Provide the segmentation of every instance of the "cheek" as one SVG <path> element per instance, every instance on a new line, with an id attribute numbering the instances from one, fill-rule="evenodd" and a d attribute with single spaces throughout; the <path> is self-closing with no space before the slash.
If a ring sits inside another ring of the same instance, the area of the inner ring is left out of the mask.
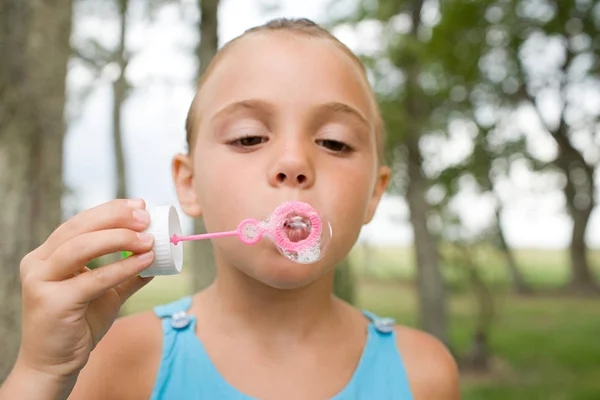
<path id="1" fill-rule="evenodd" d="M 338 202 L 337 206 L 344 212 L 350 212 L 354 215 L 364 212 L 371 197 L 374 175 L 371 169 L 366 165 L 356 166 L 334 170 L 335 176 L 328 179 L 330 190 L 335 191 Z M 332 186 L 331 182 L 337 182 Z"/>
<path id="2" fill-rule="evenodd" d="M 198 152 L 194 169 L 194 180 L 195 190 L 202 208 L 204 220 L 208 231 L 228 230 L 235 229 L 241 220 L 248 217 L 253 211 L 247 208 L 252 204 L 250 200 L 257 185 L 256 180 L 257 172 L 253 170 L 254 166 L 246 164 L 240 165 L 239 161 L 216 151 L 210 152 Z"/>
<path id="3" fill-rule="evenodd" d="M 353 168 L 345 170 L 344 173 L 336 173 L 330 182 L 338 182 L 334 185 L 328 185 L 328 189 L 323 191 L 328 198 L 328 212 L 334 232 L 334 236 L 342 236 L 344 241 L 355 241 L 360 231 L 366 216 L 371 197 L 373 181 L 373 176 L 372 171 L 368 167 L 363 168 Z"/>

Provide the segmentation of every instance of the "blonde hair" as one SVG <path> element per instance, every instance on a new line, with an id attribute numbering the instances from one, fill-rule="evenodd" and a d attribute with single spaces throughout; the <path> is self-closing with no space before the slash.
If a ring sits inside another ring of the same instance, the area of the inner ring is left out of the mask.
<path id="1" fill-rule="evenodd" d="M 368 82 L 366 70 L 362 62 L 351 50 L 328 31 L 312 21 L 305 18 L 293 19 L 279 18 L 270 21 L 265 24 L 248 29 L 241 35 L 230 41 L 217 52 L 200 78 L 196 94 L 189 109 L 186 121 L 186 140 L 188 147 L 188 151 L 192 151 L 193 145 L 194 133 L 196 130 L 198 112 L 196 107 L 200 91 L 204 83 L 210 75 L 213 70 L 229 48 L 237 42 L 248 35 L 281 31 L 302 35 L 310 37 L 330 40 L 355 62 L 359 66 L 364 79 Z M 384 158 L 383 151 L 385 137 L 384 126 L 379 107 L 374 94 L 370 89 L 375 110 L 375 116 L 374 127 L 376 136 L 378 159 L 381 164 Z"/>

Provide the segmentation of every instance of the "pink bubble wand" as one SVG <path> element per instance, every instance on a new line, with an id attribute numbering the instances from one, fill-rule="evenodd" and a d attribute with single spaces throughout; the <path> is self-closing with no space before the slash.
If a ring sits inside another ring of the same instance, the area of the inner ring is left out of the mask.
<path id="1" fill-rule="evenodd" d="M 171 235 L 170 242 L 174 245 L 186 241 L 190 241 L 237 236 L 241 242 L 250 245 L 258 243 L 263 236 L 271 239 L 282 254 L 291 260 L 301 263 L 312 263 L 321 258 L 324 249 L 332 235 L 331 225 L 327 223 L 329 229 L 324 231 L 322 220 L 316 210 L 305 202 L 286 202 L 278 207 L 267 220 L 261 221 L 251 218 L 243 220 L 234 231 L 230 231 L 182 236 L 175 234 Z"/>

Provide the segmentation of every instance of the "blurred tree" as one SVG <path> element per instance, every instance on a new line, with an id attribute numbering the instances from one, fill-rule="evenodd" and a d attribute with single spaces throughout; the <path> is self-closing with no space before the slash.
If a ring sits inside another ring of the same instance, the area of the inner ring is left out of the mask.
<path id="1" fill-rule="evenodd" d="M 510 66 L 506 78 L 516 83 L 515 87 L 520 96 L 518 105 L 532 109 L 538 117 L 541 127 L 554 141 L 557 147 L 556 157 L 547 165 L 560 173 L 563 178 L 563 190 L 568 212 L 573 222 L 570 247 L 570 256 L 572 276 L 570 286 L 575 291 L 598 291 L 598 286 L 589 265 L 585 235 L 592 212 L 596 204 L 595 191 L 595 173 L 600 161 L 600 108 L 591 104 L 589 100 L 600 95 L 600 1 L 581 1 L 575 0 L 543 1 L 536 7 L 523 0 L 513 0 L 504 4 L 496 5 L 502 14 L 495 27 L 507 34 L 505 63 Z M 542 68 L 539 64 L 543 56 L 546 61 Z"/>
<path id="2" fill-rule="evenodd" d="M 489 242 L 499 249 L 504 257 L 509 275 L 512 281 L 515 292 L 522 295 L 531 293 L 531 289 L 525 280 L 518 266 L 512 250 L 507 241 L 501 221 L 501 217 L 503 210 L 503 202 L 496 188 L 496 182 L 498 174 L 507 173 L 504 169 L 510 165 L 516 159 L 524 157 L 524 142 L 521 137 L 515 141 L 509 141 L 494 145 L 490 143 L 490 130 L 476 124 L 477 133 L 473 140 L 473 149 L 470 155 L 458 165 L 445 168 L 435 179 L 436 184 L 442 187 L 445 192 L 441 203 L 435 205 L 437 209 L 442 209 L 449 207 L 449 203 L 459 194 L 462 188 L 460 184 L 466 176 L 481 196 L 490 195 L 493 202 L 494 213 L 491 230 L 494 234 L 489 236 Z"/>
<path id="3" fill-rule="evenodd" d="M 119 68 L 119 74 L 117 78 L 113 83 L 113 100 L 112 121 L 113 141 L 115 156 L 117 179 L 117 183 L 116 198 L 128 198 L 125 156 L 123 149 L 122 120 L 122 109 L 126 98 L 129 85 L 126 79 L 126 71 L 129 59 L 126 51 L 127 13 L 129 5 L 129 0 L 118 0 L 117 4 L 119 11 L 120 28 L 118 45 L 113 54 L 113 58 Z"/>
<path id="4" fill-rule="evenodd" d="M 482 267 L 477 254 L 481 251 L 486 251 L 485 243 L 491 239 L 485 234 L 474 235 L 465 230 L 458 215 L 446 207 L 441 212 L 444 223 L 444 229 L 442 234 L 448 245 L 443 247 L 442 256 L 447 264 L 458 267 L 460 275 L 465 275 L 465 280 L 468 284 L 471 292 L 474 296 L 474 302 L 476 310 L 475 325 L 470 347 L 467 353 L 458 357 L 459 364 L 462 370 L 470 370 L 478 372 L 490 371 L 491 363 L 490 337 L 492 332 L 492 324 L 496 314 L 495 309 L 494 296 L 489 286 L 482 276 Z M 489 233 L 494 237 L 497 233 L 492 229 Z"/>
<path id="5" fill-rule="evenodd" d="M 117 44 L 112 48 L 103 44 L 95 35 L 72 43 L 72 54 L 87 65 L 93 73 L 94 79 L 87 87 L 81 89 L 81 101 L 89 94 L 100 76 L 107 66 L 112 65 L 118 67 L 118 74 L 112 83 L 112 89 L 113 98 L 111 114 L 112 135 L 116 170 L 116 177 L 115 198 L 124 198 L 128 197 L 127 188 L 126 159 L 123 147 L 122 118 L 122 110 L 130 88 L 126 78 L 126 70 L 131 56 L 126 47 L 126 36 L 127 38 L 129 0 L 113 0 L 112 4 L 108 3 L 102 3 L 102 7 L 91 8 L 84 12 L 99 14 L 111 20 L 117 19 L 119 28 Z M 94 6 L 95 0 L 75 0 L 76 6 L 89 7 Z M 110 9 L 105 9 L 107 4 L 111 5 Z"/>
<path id="6" fill-rule="evenodd" d="M 94 78 L 87 86 L 80 89 L 81 101 L 92 91 L 96 82 L 108 66 L 115 66 L 118 72 L 116 78 L 111 82 L 113 97 L 111 115 L 112 135 L 115 161 L 116 177 L 115 198 L 128 198 L 126 156 L 123 146 L 123 127 L 122 118 L 123 108 L 131 89 L 131 85 L 126 78 L 129 61 L 134 55 L 127 47 L 127 32 L 130 25 L 129 11 L 131 4 L 131 0 L 114 0 L 110 2 L 97 2 L 97 0 L 76 0 L 75 4 L 80 7 L 81 16 L 87 13 L 102 17 L 108 20 L 117 20 L 119 28 L 116 45 L 112 46 L 102 43 L 98 34 L 86 37 L 82 40 L 73 41 L 72 48 L 73 55 L 85 63 L 87 67 L 91 69 Z M 151 0 L 146 6 L 148 19 L 152 18 L 162 5 L 172 3 L 178 0 Z"/>
<path id="7" fill-rule="evenodd" d="M 440 19 L 432 30 L 431 39 L 424 50 L 427 59 L 430 97 L 435 98 L 435 109 L 431 123 L 432 127 L 446 131 L 445 135 L 453 135 L 452 126 L 459 123 L 462 131 L 454 134 L 470 134 L 473 145 L 470 154 L 457 164 L 444 166 L 433 180 L 445 190 L 445 208 L 451 198 L 460 193 L 462 178 L 469 177 L 481 195 L 492 197 L 494 205 L 493 233 L 489 240 L 503 253 L 516 292 L 522 294 L 529 293 L 530 289 L 518 267 L 512 251 L 506 239 L 501 221 L 503 202 L 496 188 L 499 177 L 506 177 L 513 162 L 520 159 L 531 160 L 523 137 L 504 139 L 500 138 L 505 127 L 499 123 L 510 99 L 502 100 L 502 96 L 495 95 L 494 84 L 489 80 L 481 60 L 489 50 L 488 42 L 485 38 L 490 25 L 486 18 L 486 11 L 492 2 L 488 0 L 473 2 L 461 0 L 447 0 L 439 8 Z M 494 107 L 494 120 L 490 121 L 483 117 L 486 107 Z"/>
<path id="8" fill-rule="evenodd" d="M 65 100 L 65 82 L 69 52 L 72 5 L 71 0 L 29 2 L 18 0 L 5 0 L 0 3 L 0 101 L 0 200 L 3 208 L 0 218 L 0 267 L 2 274 L 0 281 L 0 381 L 4 380 L 14 362 L 20 343 L 21 307 L 19 272 L 20 261 L 27 252 L 40 245 L 61 222 L 62 168 L 62 149 L 65 126 L 63 117 Z"/>
<path id="9" fill-rule="evenodd" d="M 198 63 L 198 71 L 197 78 L 198 82 L 218 49 L 218 16 L 219 0 L 198 0 L 198 6 L 200 10 L 200 18 L 198 27 L 200 39 L 196 51 L 196 55 Z M 193 266 L 190 270 L 192 274 L 192 290 L 196 292 L 206 287 L 214 280 L 215 272 L 214 250 L 210 241 L 201 241 L 190 242 Z M 194 233 L 200 234 L 207 232 L 202 218 L 196 218 L 194 221 Z"/>
<path id="10" fill-rule="evenodd" d="M 520 146 L 509 146 L 514 155 L 521 155 L 534 170 L 554 173 L 560 176 L 567 209 L 573 221 L 570 250 L 572 276 L 571 287 L 578 291 L 597 291 L 597 286 L 588 262 L 585 235 L 590 216 L 596 203 L 594 181 L 600 157 L 599 131 L 600 109 L 590 105 L 589 99 L 597 98 L 600 93 L 600 39 L 596 33 L 600 25 L 600 1 L 539 1 L 513 0 L 509 1 L 485 0 L 474 2 L 462 0 L 449 0 L 442 3 L 441 20 L 433 30 L 433 38 L 429 47 L 429 59 L 443 61 L 443 73 L 438 74 L 435 81 L 441 95 L 447 95 L 455 110 L 440 113 L 440 117 L 455 114 L 457 109 L 462 110 L 462 117 L 473 121 L 479 126 L 478 134 L 490 136 L 488 143 L 492 146 L 506 142 L 506 137 L 521 136 Z M 537 131 L 542 132 L 555 143 L 556 153 L 550 160 L 524 138 L 537 128 L 517 123 L 520 116 L 529 111 L 539 121 Z M 493 166 L 503 164 L 506 170 L 515 158 L 506 163 L 506 152 L 497 152 L 492 161 Z"/>
<path id="11" fill-rule="evenodd" d="M 391 46 L 391 59 L 395 61 L 395 66 L 404 70 L 406 76 L 403 106 L 405 110 L 405 127 L 403 141 L 405 146 L 407 175 L 406 198 L 408 203 L 416 253 L 418 283 L 422 325 L 424 329 L 434 335 L 440 340 L 449 345 L 446 296 L 444 284 L 440 269 L 437 244 L 428 224 L 430 210 L 426 195 L 430 185 L 423 169 L 423 157 L 421 153 L 420 141 L 425 128 L 425 121 L 430 107 L 425 97 L 419 81 L 421 62 L 419 55 L 419 32 L 422 21 L 423 0 L 413 0 L 408 4 L 411 23 L 407 45 Z"/>
<path id="12" fill-rule="evenodd" d="M 438 257 L 438 245 L 430 227 L 430 206 L 426 196 L 431 184 L 423 168 L 423 157 L 420 145 L 422 137 L 427 131 L 429 114 L 432 106 L 422 87 L 421 77 L 424 60 L 422 50 L 429 37 L 422 32 L 430 29 L 423 24 L 424 5 L 431 3 L 423 0 L 384 0 L 377 2 L 361 1 L 358 10 L 349 18 L 341 22 L 359 26 L 366 21 L 376 21 L 380 27 L 380 50 L 364 58 L 365 64 L 369 67 L 387 130 L 387 152 L 396 173 L 391 189 L 405 195 L 408 205 L 413 232 L 417 266 L 417 276 L 421 327 L 445 343 L 449 344 L 446 297 L 446 293 Z M 407 27 L 401 35 L 397 27 L 402 24 Z"/>

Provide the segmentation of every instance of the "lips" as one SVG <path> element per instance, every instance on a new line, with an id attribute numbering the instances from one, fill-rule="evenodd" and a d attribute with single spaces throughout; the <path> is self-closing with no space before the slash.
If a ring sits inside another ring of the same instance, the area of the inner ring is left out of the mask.
<path id="1" fill-rule="evenodd" d="M 291 242 L 298 242 L 304 240 L 308 238 L 311 232 L 311 222 L 307 217 L 297 214 L 288 216 L 284 221 L 283 225 L 283 229 L 286 235 Z"/>

